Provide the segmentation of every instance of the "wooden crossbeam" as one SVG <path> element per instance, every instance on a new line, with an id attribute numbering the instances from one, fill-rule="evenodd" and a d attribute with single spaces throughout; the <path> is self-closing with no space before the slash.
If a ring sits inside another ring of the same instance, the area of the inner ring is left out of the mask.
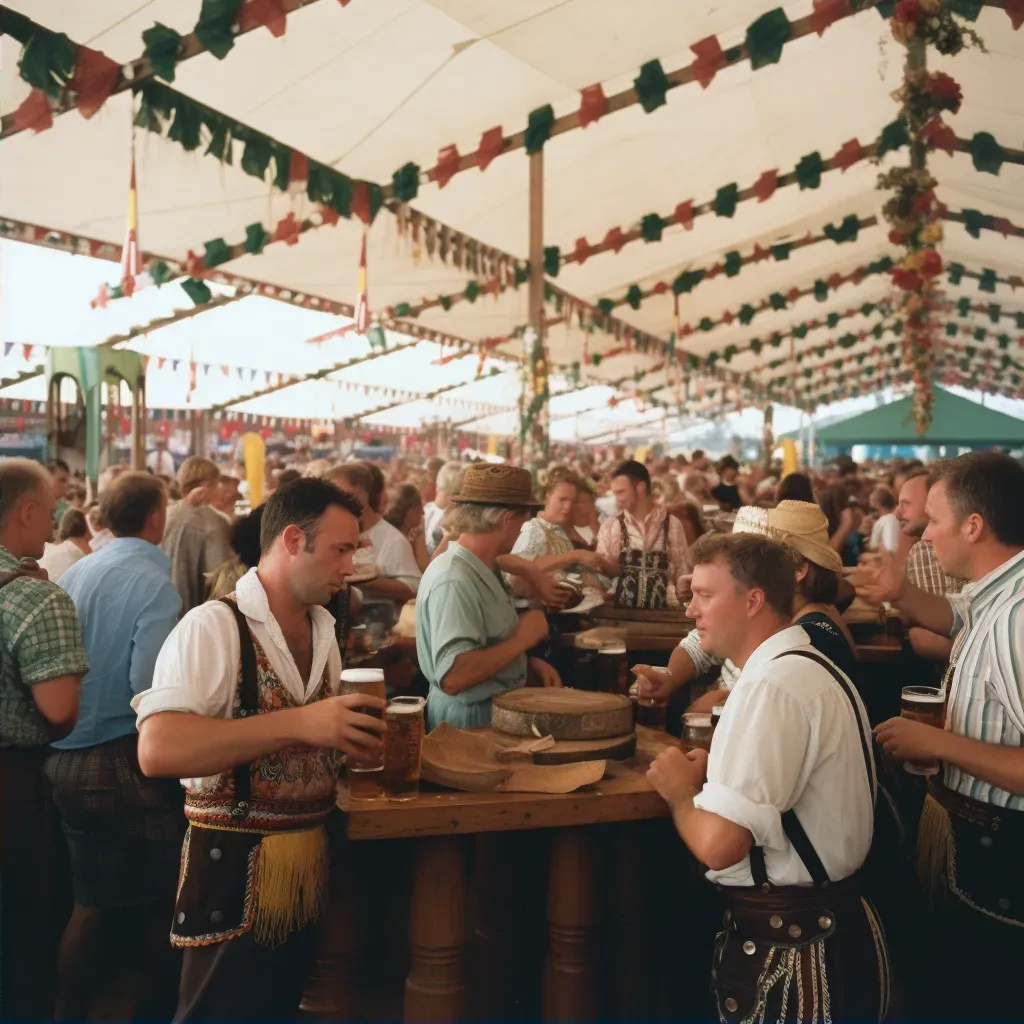
<path id="1" fill-rule="evenodd" d="M 155 73 L 149 58 L 143 55 L 122 66 L 110 94 L 112 96 L 128 90 L 144 81 L 154 77 Z M 194 31 L 182 36 L 177 57 L 177 65 L 207 51 L 206 47 Z M 51 101 L 51 113 L 55 118 L 75 108 L 77 97 L 66 88 L 57 101 Z M 25 130 L 14 126 L 14 116 L 11 112 L 0 117 L 0 141 Z M 317 0 L 280 0 L 284 13 L 288 14 L 319 1 Z M 238 28 L 235 34 L 237 38 L 264 26 L 254 25 L 246 28 Z M 18 14 L 34 28 L 38 28 L 45 32 L 52 31 Z M 0 4 L 0 20 L 6 16 L 8 9 Z"/>

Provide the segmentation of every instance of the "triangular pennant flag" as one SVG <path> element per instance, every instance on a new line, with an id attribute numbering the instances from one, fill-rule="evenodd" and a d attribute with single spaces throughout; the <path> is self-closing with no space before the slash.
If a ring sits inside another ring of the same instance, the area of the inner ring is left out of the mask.
<path id="1" fill-rule="evenodd" d="M 142 273 L 142 261 L 138 230 L 138 216 L 134 138 L 134 126 L 131 133 L 130 158 L 130 175 L 127 224 L 125 242 L 122 250 L 121 271 L 121 285 L 123 294 L 129 298 L 133 293 L 135 288 L 135 279 Z"/>

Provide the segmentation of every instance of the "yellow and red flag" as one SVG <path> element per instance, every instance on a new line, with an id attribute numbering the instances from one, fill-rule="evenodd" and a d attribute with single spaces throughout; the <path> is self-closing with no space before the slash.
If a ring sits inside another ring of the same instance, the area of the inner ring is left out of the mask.
<path id="1" fill-rule="evenodd" d="M 365 335 L 369 329 L 369 314 L 367 280 L 367 256 L 366 233 L 364 230 L 362 238 L 361 251 L 358 276 L 358 296 L 355 314 L 355 322 L 356 331 L 360 334 Z"/>
<path id="2" fill-rule="evenodd" d="M 142 260 L 138 234 L 138 214 L 134 141 L 134 130 L 132 136 L 130 164 L 130 177 L 127 228 L 122 254 L 121 273 L 122 294 L 129 297 L 134 293 L 136 280 L 142 271 Z"/>

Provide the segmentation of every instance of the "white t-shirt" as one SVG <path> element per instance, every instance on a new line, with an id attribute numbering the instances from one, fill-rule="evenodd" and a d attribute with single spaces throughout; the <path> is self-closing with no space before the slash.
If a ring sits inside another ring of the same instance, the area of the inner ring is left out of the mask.
<path id="1" fill-rule="evenodd" d="M 149 453 L 146 460 L 146 467 L 159 476 L 167 476 L 174 477 L 175 473 L 174 459 L 170 452 L 166 449 L 162 450 L 157 449 Z"/>
<path id="2" fill-rule="evenodd" d="M 899 546 L 901 527 L 894 513 L 886 513 L 878 518 L 872 529 L 870 541 L 870 548 L 875 551 L 885 550 L 891 553 L 895 553 Z"/>
<path id="3" fill-rule="evenodd" d="M 233 612 L 220 601 L 209 601 L 190 610 L 168 636 L 156 661 L 151 688 L 135 696 L 130 703 L 138 715 L 138 725 L 154 713 L 172 711 L 189 713 L 215 718 L 231 718 L 240 658 L 238 628 Z M 238 605 L 279 679 L 296 701 L 305 705 L 316 692 L 326 664 L 332 693 L 338 692 L 342 663 L 334 629 L 335 619 L 324 607 L 310 607 L 313 638 L 312 668 L 308 680 L 303 680 L 278 623 L 270 609 L 268 599 L 254 567 L 237 582 L 235 593 Z M 193 780 L 182 779 L 183 784 L 192 786 Z"/>
<path id="4" fill-rule="evenodd" d="M 728 699 L 712 742 L 705 785 L 693 805 L 747 828 L 764 851 L 768 878 L 775 885 L 810 884 L 811 877 L 782 829 L 781 812 L 793 808 L 832 881 L 848 877 L 861 867 L 870 847 L 873 827 L 873 779 L 869 780 L 862 749 L 861 729 L 870 734 L 867 714 L 857 697 L 858 724 L 848 696 L 824 667 L 803 656 L 783 657 L 788 650 L 814 651 L 802 626 L 789 626 L 767 639 L 752 653 Z M 753 884 L 748 856 L 727 869 L 707 871 L 708 879 L 723 885 L 748 886 Z"/>
<path id="5" fill-rule="evenodd" d="M 396 528 L 382 518 L 375 526 L 364 532 L 363 536 L 371 542 L 372 561 L 376 566 L 380 576 L 399 580 L 416 592 L 422 575 L 411 545 L 405 536 Z M 366 549 L 362 549 L 366 562 L 371 560 L 366 554 Z"/>
<path id="6" fill-rule="evenodd" d="M 87 554 L 71 539 L 67 539 L 57 544 L 46 543 L 44 553 L 39 562 L 40 567 L 46 570 L 50 581 L 54 583 L 58 582 L 63 573 Z"/>

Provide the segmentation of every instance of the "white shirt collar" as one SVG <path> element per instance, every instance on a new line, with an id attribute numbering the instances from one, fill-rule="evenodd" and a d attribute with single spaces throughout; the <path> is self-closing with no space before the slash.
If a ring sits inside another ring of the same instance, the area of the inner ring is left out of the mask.
<path id="1" fill-rule="evenodd" d="M 1015 571 L 1019 570 L 1024 564 L 1024 551 L 1021 552 L 1002 563 L 979 580 L 966 583 L 961 592 L 965 598 L 970 599 L 981 595 L 993 584 L 997 582 L 1001 583 L 1011 578 Z"/>
<path id="2" fill-rule="evenodd" d="M 795 647 L 806 646 L 810 644 L 809 636 L 800 625 L 791 625 L 772 635 L 762 642 L 749 657 L 741 672 L 741 677 L 748 677 L 752 674 L 759 672 L 765 665 L 784 652 Z"/>

